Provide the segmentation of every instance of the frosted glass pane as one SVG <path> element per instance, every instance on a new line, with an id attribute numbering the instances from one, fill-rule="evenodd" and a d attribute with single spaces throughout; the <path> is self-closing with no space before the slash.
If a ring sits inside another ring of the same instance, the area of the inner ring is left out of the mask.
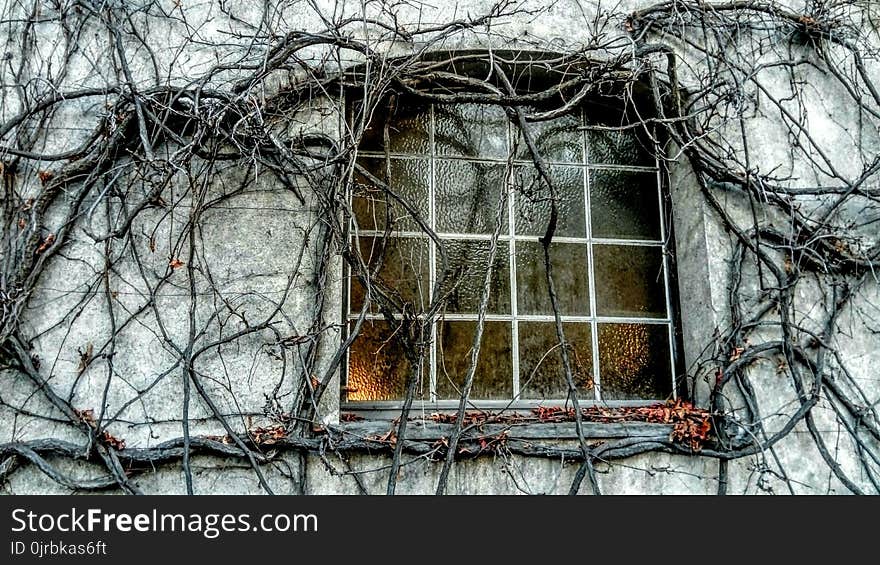
<path id="1" fill-rule="evenodd" d="M 502 108 L 493 105 L 458 104 L 435 106 L 435 140 L 437 154 L 486 158 L 506 159 L 508 155 L 507 138 L 508 119 Z"/>
<path id="2" fill-rule="evenodd" d="M 492 234 L 494 230 L 495 218 L 504 189 L 504 166 L 463 161 L 438 160 L 436 164 L 436 182 L 435 186 L 437 231 L 443 232 Z M 502 233 L 507 233 L 507 205 L 502 210 L 503 222 Z"/>
<path id="3" fill-rule="evenodd" d="M 358 161 L 372 176 L 389 185 L 394 194 L 414 208 L 426 225 L 429 220 L 428 200 L 430 177 L 430 164 L 428 160 L 374 159 L 363 158 Z M 352 206 L 359 230 L 369 230 L 384 231 L 390 221 L 393 230 L 422 231 L 413 217 L 398 199 L 390 197 L 384 189 L 374 184 L 364 175 L 356 173 L 354 179 Z"/>
<path id="4" fill-rule="evenodd" d="M 476 374 L 470 399 L 512 399 L 512 362 L 511 331 L 510 322 L 485 322 Z M 469 368 L 474 335 L 476 330 L 476 322 L 462 321 L 445 321 L 438 325 L 437 341 L 438 345 L 437 364 L 437 391 L 439 399 L 458 399 Z"/>
<path id="5" fill-rule="evenodd" d="M 529 167 L 516 167 L 513 178 L 515 184 L 516 214 L 516 234 L 521 235 L 544 236 L 551 214 L 551 190 L 535 168 Z M 586 237 L 584 197 L 584 179 L 583 170 L 578 167 L 550 167 L 550 175 L 559 196 L 557 224 L 555 236 L 572 237 Z"/>
<path id="6" fill-rule="evenodd" d="M 416 103 L 411 100 L 398 101 L 396 107 L 389 112 L 387 102 L 380 102 L 379 106 L 372 112 L 372 119 L 361 138 L 360 149 L 364 151 L 385 152 L 384 135 L 384 129 L 387 118 L 389 129 L 389 152 L 430 155 L 430 118 L 429 105 Z M 358 122 L 349 119 L 348 124 L 353 128 L 358 127 Z M 360 103 L 356 103 L 352 105 L 356 112 L 360 113 Z"/>
<path id="7" fill-rule="evenodd" d="M 656 174 L 652 172 L 634 172 L 605 170 L 591 171 L 591 212 L 593 235 L 597 237 L 656 240 L 660 240 L 660 210 L 659 206 Z"/>
<path id="8" fill-rule="evenodd" d="M 598 329 L 601 393 L 604 400 L 625 399 L 666 399 L 672 395 L 672 380 L 670 370 L 670 359 L 668 326 L 664 324 L 655 325 L 641 324 L 599 324 Z"/>
<path id="9" fill-rule="evenodd" d="M 589 290 L 588 249 L 586 244 L 566 243 L 551 243 L 550 255 L 560 315 L 590 315 Z M 518 241 L 516 245 L 518 313 L 528 315 L 535 314 L 552 315 L 553 311 L 546 280 L 546 272 L 542 245 L 537 242 Z"/>
<path id="10" fill-rule="evenodd" d="M 644 166 L 655 167 L 656 163 L 653 151 L 653 143 L 641 127 L 629 130 L 616 131 L 598 130 L 588 130 L 587 136 L 589 151 L 589 162 L 596 164 L 615 164 L 633 166 Z"/>
<path id="11" fill-rule="evenodd" d="M 568 387 L 558 339 L 557 339 L 555 322 L 520 322 L 518 327 L 520 360 L 520 397 L 528 399 L 563 399 L 568 397 Z M 593 398 L 592 353 L 590 325 L 585 323 L 564 323 L 563 328 L 566 341 L 570 344 L 569 354 L 574 382 L 578 390 L 578 398 Z"/>
<path id="12" fill-rule="evenodd" d="M 477 313 L 482 293 L 486 271 L 489 263 L 490 241 L 473 241 L 445 240 L 443 243 L 446 250 L 448 263 L 448 274 L 441 288 L 441 296 L 447 296 L 446 311 L 452 313 Z M 498 242 L 490 286 L 490 294 L 487 312 L 495 314 L 506 314 L 510 312 L 510 296 L 509 247 L 507 242 Z M 437 275 L 441 276 L 438 253 Z"/>
<path id="13" fill-rule="evenodd" d="M 411 368 L 403 348 L 392 334 L 387 323 L 379 321 L 366 321 L 361 325 L 361 330 L 349 350 L 347 397 L 348 401 L 375 401 L 404 399 L 406 383 Z M 427 371 L 423 369 L 415 398 L 429 398 L 429 377 Z M 354 324 L 349 325 L 353 330 Z"/>
<path id="14" fill-rule="evenodd" d="M 583 132 L 578 129 L 581 125 L 580 115 L 568 115 L 550 120 L 544 121 L 529 122 L 528 126 L 540 155 L 546 162 L 583 163 Z M 532 160 L 533 156 L 529 150 L 524 137 L 517 124 L 516 128 L 517 158 L 521 159 Z M 535 110 L 531 108 L 526 108 L 527 113 Z"/>
<path id="15" fill-rule="evenodd" d="M 389 238 L 383 242 L 382 237 L 360 237 L 360 249 L 364 260 L 368 265 L 371 271 L 381 263 L 377 278 L 396 302 L 409 310 L 421 311 L 428 305 L 430 292 L 429 281 L 429 260 L 428 243 L 425 239 L 405 238 Z M 365 297 L 365 289 L 358 278 L 352 274 L 351 293 L 351 311 L 356 314 L 362 307 Z M 377 312 L 378 290 L 374 289 L 371 311 Z"/>
<path id="16" fill-rule="evenodd" d="M 666 305 L 663 273 L 662 268 L 662 251 L 661 247 L 612 245 L 594 245 L 593 250 L 596 285 L 597 311 L 600 316 L 629 316 L 666 318 Z"/>

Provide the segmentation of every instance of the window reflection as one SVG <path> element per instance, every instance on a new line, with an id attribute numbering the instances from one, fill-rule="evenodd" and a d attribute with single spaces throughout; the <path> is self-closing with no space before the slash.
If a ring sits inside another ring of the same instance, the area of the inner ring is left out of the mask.
<path id="1" fill-rule="evenodd" d="M 390 196 L 384 187 L 370 179 L 367 175 L 356 173 L 352 193 L 352 207 L 357 225 L 360 230 L 384 231 L 387 227 L 398 230 L 413 231 L 418 229 L 418 222 L 397 198 Z M 428 222 L 429 209 L 430 161 L 411 159 L 392 159 L 362 158 L 359 162 L 372 177 L 391 188 L 398 198 L 404 200 L 416 211 L 423 222 Z"/>
<path id="2" fill-rule="evenodd" d="M 666 399 L 672 395 L 672 383 L 670 378 L 669 329 L 666 325 L 642 324 L 600 324 L 598 336 L 602 398 L 609 400 L 624 400 L 644 398 Z"/>
<path id="3" fill-rule="evenodd" d="M 662 318 L 666 317 L 666 303 L 662 248 L 658 246 L 606 245 L 593 245 L 597 308 L 598 314 L 602 316 L 643 317 Z"/>
<path id="4" fill-rule="evenodd" d="M 349 401 L 378 401 L 399 399 L 403 397 L 410 366 L 403 348 L 392 333 L 387 323 L 380 321 L 365 321 L 349 353 L 347 396 Z M 426 391 L 423 385 L 419 390 Z"/>
<path id="5" fill-rule="evenodd" d="M 512 353 L 510 324 L 506 322 L 484 322 L 480 354 L 472 390 L 472 398 L 489 399 L 508 399 L 512 397 Z M 470 363 L 476 329 L 476 322 L 468 321 L 445 321 L 438 324 L 437 393 L 439 398 L 455 399 L 459 397 Z"/>
<path id="6" fill-rule="evenodd" d="M 560 347 L 555 322 L 520 322 L 519 327 L 520 383 L 521 397 L 525 399 L 563 399 L 568 397 L 568 386 Z M 591 328 L 589 323 L 567 323 L 563 325 L 566 339 L 570 345 L 569 356 L 575 384 L 580 398 L 592 399 L 594 395 Z"/>
<path id="7" fill-rule="evenodd" d="M 457 156 L 487 159 L 507 159 L 508 155 L 507 141 L 508 119 L 503 109 L 497 106 L 470 104 L 458 104 L 456 105 L 439 105 L 435 107 L 435 138 L 436 154 L 443 156 Z"/>
<path id="8" fill-rule="evenodd" d="M 505 189 L 505 165 L 468 161 L 437 160 L 435 174 L 436 223 L 438 232 L 490 234 L 494 231 L 496 214 Z M 505 206 L 502 210 L 502 221 L 506 224 L 507 214 Z"/>
<path id="9" fill-rule="evenodd" d="M 491 267 L 488 302 L 472 399 L 558 400 L 567 398 L 568 390 L 545 270 L 542 238 L 551 216 L 553 191 L 535 169 L 521 133 L 501 107 L 475 104 L 432 105 L 396 102 L 388 113 L 377 112 L 362 141 L 360 162 L 379 183 L 362 174 L 354 176 L 352 211 L 360 234 L 357 244 L 386 296 L 385 306 L 393 312 L 422 315 L 439 299 L 432 341 L 426 344 L 419 399 L 457 400 L 468 370 L 497 214 L 501 211 L 501 233 Z M 672 393 L 671 332 L 664 255 L 666 251 L 653 141 L 638 129 L 591 129 L 585 113 L 576 113 L 530 125 L 539 152 L 548 165 L 556 195 L 557 225 L 549 256 L 578 396 L 584 399 L 664 399 Z M 404 352 L 376 304 L 350 351 L 348 375 L 348 401 L 401 400 L 409 368 Z M 350 284 L 348 317 L 353 320 L 364 304 L 365 288 L 354 278 Z M 427 237 L 413 217 L 414 212 L 439 235 L 437 242 Z M 389 197 L 381 183 L 387 184 L 411 209 Z M 438 295 L 431 296 L 437 280 L 442 280 Z M 440 257 L 444 252 L 448 262 L 445 274 Z M 387 118 L 388 142 L 383 138 Z"/>

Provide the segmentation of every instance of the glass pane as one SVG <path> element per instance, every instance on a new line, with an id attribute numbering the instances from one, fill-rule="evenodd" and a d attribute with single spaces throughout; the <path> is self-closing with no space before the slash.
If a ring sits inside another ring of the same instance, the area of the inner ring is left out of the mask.
<path id="1" fill-rule="evenodd" d="M 498 159 L 508 159 L 507 141 L 508 118 L 500 106 L 471 104 L 435 105 L 435 119 L 436 123 L 435 140 L 437 154 Z"/>
<path id="2" fill-rule="evenodd" d="M 556 291 L 560 314 L 590 316 L 589 290 L 588 249 L 586 244 L 552 243 L 550 249 L 550 256 L 553 268 L 554 284 Z M 517 285 L 518 312 L 525 315 L 538 314 L 549 315 L 553 314 L 546 278 L 543 247 L 539 242 L 518 241 L 516 245 Z"/>
<path id="3" fill-rule="evenodd" d="M 516 167 L 513 175 L 516 191 L 516 234 L 522 235 L 544 236 L 549 222 L 551 210 L 551 191 L 534 167 Z M 575 167 L 557 167 L 550 167 L 550 175 L 559 196 L 557 224 L 555 236 L 568 237 L 586 237 L 583 170 Z"/>
<path id="4" fill-rule="evenodd" d="M 388 133 L 390 143 L 388 147 L 389 152 L 430 155 L 430 118 L 429 105 L 417 103 L 410 99 L 398 99 L 393 108 L 389 109 L 387 101 L 381 101 L 375 109 L 368 108 L 372 118 L 361 139 L 360 147 L 361 151 L 385 152 L 384 130 L 387 120 L 389 129 Z M 353 113 L 347 123 L 353 128 L 358 127 L 361 110 L 361 104 L 357 102 L 352 105 Z"/>
<path id="5" fill-rule="evenodd" d="M 600 324 L 598 328 L 601 393 L 603 400 L 624 399 L 666 399 L 672 395 L 672 379 L 670 371 L 670 359 L 668 326 L 664 324 L 651 325 L 645 324 Z"/>
<path id="6" fill-rule="evenodd" d="M 600 316 L 631 316 L 665 318 L 667 314 L 663 273 L 662 268 L 662 248 L 652 246 L 594 245 L 593 250 L 596 285 L 597 311 Z"/>
<path id="7" fill-rule="evenodd" d="M 615 164 L 633 166 L 643 166 L 652 167 L 656 166 L 653 147 L 653 142 L 640 126 L 632 129 L 616 131 L 600 130 L 590 130 L 586 133 L 589 150 L 589 162 L 597 164 Z"/>
<path id="8" fill-rule="evenodd" d="M 407 379 L 411 369 L 403 347 L 399 343 L 397 338 L 393 336 L 386 322 L 368 320 L 362 324 L 360 333 L 350 347 L 349 354 L 347 397 L 348 401 L 375 401 L 404 399 Z M 429 377 L 427 371 L 423 370 L 417 392 L 417 398 L 429 398 Z M 349 324 L 352 330 L 355 324 Z"/>
<path id="9" fill-rule="evenodd" d="M 446 311 L 452 313 L 477 313 L 481 299 L 484 282 L 489 261 L 490 241 L 469 241 L 447 240 L 443 242 L 446 251 L 448 263 L 448 274 L 441 287 L 441 296 L 446 296 Z M 490 292 L 487 312 L 494 314 L 506 314 L 510 312 L 510 295 L 509 246 L 507 242 L 498 242 L 494 261 L 490 287 Z M 442 276 L 438 251 L 437 277 Z"/>
<path id="10" fill-rule="evenodd" d="M 528 122 L 529 128 L 539 153 L 545 161 L 569 163 L 583 163 L 583 133 L 579 129 L 581 125 L 580 115 L 567 115 L 555 119 L 544 121 Z M 525 137 L 516 125 L 517 138 L 516 154 L 518 159 L 532 160 L 532 155 L 525 141 Z M 527 113 L 535 112 L 533 108 L 526 108 Z"/>
<path id="11" fill-rule="evenodd" d="M 591 212 L 593 236 L 623 239 L 638 239 L 659 240 L 661 236 L 660 231 L 660 212 L 656 172 L 638 172 L 601 170 L 591 172 Z"/>
<path id="12" fill-rule="evenodd" d="M 371 311 L 378 311 L 377 302 L 383 300 L 381 292 L 387 293 L 393 304 L 413 310 L 422 311 L 430 301 L 428 240 L 412 238 L 389 238 L 383 242 L 382 237 L 360 237 L 360 250 L 364 261 L 369 267 L 371 272 L 380 264 L 378 275 L 374 280 Z M 351 296 L 351 313 L 357 313 L 361 310 L 365 297 L 365 289 L 360 280 L 352 273 Z"/>
<path id="13" fill-rule="evenodd" d="M 437 160 L 436 167 L 435 197 L 436 201 L 436 227 L 439 232 L 492 234 L 494 230 L 496 216 L 505 187 L 505 166 L 464 161 Z M 502 208 L 502 233 L 507 233 L 507 205 Z"/>
<path id="14" fill-rule="evenodd" d="M 484 322 L 484 326 L 477 369 L 472 390 L 469 399 L 512 399 L 512 359 L 510 322 Z M 470 365 L 473 342 L 477 323 L 469 321 L 444 321 L 438 325 L 437 382 L 438 399 L 458 399 Z"/>
<path id="15" fill-rule="evenodd" d="M 361 158 L 359 162 L 373 177 L 389 185 L 394 194 L 414 208 L 425 223 L 429 222 L 428 199 L 430 176 L 430 164 L 427 160 L 375 159 Z M 384 189 L 378 186 L 364 175 L 355 173 L 352 205 L 359 230 L 369 230 L 384 231 L 390 220 L 392 229 L 411 231 L 421 231 L 417 223 L 399 200 L 389 196 Z M 388 177 L 390 167 L 390 182 Z"/>
<path id="16" fill-rule="evenodd" d="M 564 399 L 568 397 L 568 386 L 554 322 L 520 322 L 518 327 L 520 363 L 520 397 L 528 399 Z M 570 344 L 569 354 L 575 386 L 578 390 L 578 398 L 594 398 L 593 387 L 591 334 L 590 325 L 586 323 L 564 323 L 563 328 L 566 341 Z"/>

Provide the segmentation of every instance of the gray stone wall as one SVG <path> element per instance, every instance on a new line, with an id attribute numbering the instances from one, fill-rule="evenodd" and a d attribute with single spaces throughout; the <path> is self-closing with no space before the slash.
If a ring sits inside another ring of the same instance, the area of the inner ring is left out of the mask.
<path id="1" fill-rule="evenodd" d="M 70 232 L 64 248 L 47 262 L 20 315 L 20 331 L 40 372 L 56 394 L 97 421 L 111 418 L 105 431 L 129 448 L 152 448 L 182 436 L 182 418 L 193 436 L 227 436 L 215 413 L 226 415 L 235 433 L 297 421 L 314 380 L 324 378 L 341 342 L 342 242 L 333 240 L 324 264 L 327 224 L 320 196 L 305 178 L 282 179 L 255 157 L 210 164 L 202 157 L 176 163 L 185 145 L 171 140 L 153 148 L 164 165 L 134 164 L 120 155 L 119 175 L 96 185 L 77 205 L 78 192 L 70 186 L 48 211 L 44 234 Z M 161 85 L 189 86 L 215 65 L 259 62 L 268 40 L 247 40 L 255 28 L 274 35 L 323 29 L 327 22 L 362 16 L 360 2 L 284 2 L 223 7 L 220 3 L 165 3 L 166 18 L 156 5 L 132 16 L 144 42 L 127 33 L 117 51 L 99 13 L 73 37 L 51 3 L 6 1 L 0 7 L 6 69 L 0 75 L 2 87 L 0 124 L 20 113 L 34 84 L 66 92 L 121 83 L 116 69 L 123 53 L 140 89 Z M 738 153 L 730 156 L 792 188 L 840 184 L 839 177 L 857 179 L 878 154 L 877 103 L 867 98 L 861 108 L 823 65 L 822 54 L 853 75 L 859 73 L 839 47 L 822 51 L 788 37 L 789 45 L 764 51 L 765 61 L 745 61 L 737 51 L 750 40 L 724 28 L 728 62 L 753 65 L 756 80 L 732 106 L 746 118 L 707 123 L 705 137 L 725 139 Z M 706 407 L 732 321 L 731 288 L 754 310 L 766 307 L 770 279 L 747 260 L 739 269 L 734 231 L 767 224 L 806 247 L 786 213 L 731 187 L 712 185 L 711 194 L 736 225 L 725 225 L 683 151 L 669 164 L 685 355 L 695 402 Z M 719 479 L 719 458 L 654 452 L 596 464 L 598 485 L 605 494 L 711 494 L 724 479 L 729 493 L 849 493 L 816 448 L 817 433 L 848 478 L 862 490 L 873 491 L 873 477 L 860 462 L 878 449 L 871 432 L 847 433 L 853 422 L 825 392 L 812 412 L 813 430 L 802 420 L 777 444 L 731 461 Z M 571 52 L 609 43 L 612 55 L 636 49 L 625 18 L 651 1 L 590 2 L 563 0 L 546 7 L 542 1 L 517 5 L 522 11 L 436 40 L 435 34 L 392 40 L 386 30 L 365 24 L 348 25 L 342 35 L 368 39 L 374 48 L 390 55 L 407 55 L 422 49 L 526 49 Z M 6 442 L 2 488 L 5 493 L 66 493 L 78 484 L 61 484 L 37 464 L 7 447 L 50 438 L 86 448 L 84 437 L 17 368 L 0 370 L 0 443 Z M 275 493 L 384 493 L 391 459 L 385 454 L 302 453 L 263 446 L 273 461 L 258 466 Z M 880 364 L 880 283 L 870 269 L 847 276 L 868 279 L 840 314 L 834 335 L 823 336 L 835 352 L 827 372 L 845 388 L 856 382 L 868 420 L 880 396 L 875 368 Z M 563 460 L 498 453 L 454 465 L 449 482 L 449 493 L 566 493 L 579 464 Z M 799 406 L 798 395 L 777 354 L 751 362 L 742 373 L 759 404 L 761 427 L 735 433 L 756 435 L 756 444 L 782 430 Z M 72 150 L 85 140 L 108 111 L 110 95 L 65 101 L 44 123 L 27 123 L 36 141 L 29 151 L 46 155 Z M 247 460 L 195 454 L 191 461 L 193 491 L 204 494 L 265 492 Z M 477 0 L 440 6 L 367 4 L 367 13 L 379 21 L 414 30 L 489 12 L 493 3 Z M 789 308 L 796 327 L 822 334 L 836 290 L 819 267 L 802 276 Z M 285 139 L 316 132 L 344 139 L 334 93 L 315 92 L 313 101 L 277 130 Z M 832 219 L 849 246 L 865 256 L 877 241 L 875 200 L 848 199 Z M 321 48 L 299 54 L 312 58 L 273 75 L 248 94 L 254 105 L 302 79 L 306 64 L 331 70 L 359 63 L 357 56 Z M 698 90 L 718 66 L 682 40 L 658 35 L 675 49 L 682 88 Z M 405 454 L 398 478 L 398 493 L 433 493 L 441 466 L 423 455 Z M 184 470 L 177 460 L 131 476 L 141 492 L 186 493 Z M 58 170 L 65 160 L 28 159 L 9 176 L 22 200 L 38 196 L 45 185 L 36 172 Z M 48 453 L 43 462 L 79 482 L 107 476 L 93 464 Z M 340 428 L 338 382 L 334 377 L 317 411 L 316 424 Z M 837 17 L 862 18 L 864 38 L 879 44 L 870 27 L 873 7 L 854 3 Z M 103 237 L 158 187 L 123 238 Z M 797 210 L 827 210 L 839 195 L 794 197 Z M 787 337 L 770 325 L 754 332 L 744 348 Z M 242 78 L 242 69 L 217 70 L 208 83 L 224 88 Z M 748 410 L 747 399 L 732 388 L 721 404 L 735 414 Z M 46 22 L 26 26 L 18 19 L 33 10 Z M 773 3 L 807 15 L 808 2 Z M 784 262 L 785 246 L 765 251 Z M 870 58 L 864 62 L 871 77 L 879 70 Z M 791 131 L 809 132 L 810 141 L 793 138 Z M 10 163 L 15 156 L 0 149 L 0 161 Z M 863 188 L 876 190 L 876 177 L 869 176 Z M 80 211 L 71 222 L 68 212 L 75 203 Z M 194 223 L 197 237 L 182 237 Z M 192 365 L 198 386 L 184 369 Z M 309 175 L 329 174 L 318 165 Z M 804 62 L 776 67 L 779 60 Z M 560 444 L 578 447 L 571 437 Z"/>

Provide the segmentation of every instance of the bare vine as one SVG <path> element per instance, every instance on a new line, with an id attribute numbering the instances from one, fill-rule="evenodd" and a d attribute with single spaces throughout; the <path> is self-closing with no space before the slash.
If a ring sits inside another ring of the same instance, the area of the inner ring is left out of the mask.
<path id="1" fill-rule="evenodd" d="M 564 76 L 550 91 L 517 92 L 505 72 L 507 52 L 450 50 L 460 37 L 500 38 L 506 22 L 536 19 L 548 9 L 502 0 L 484 11 L 435 24 L 415 23 L 413 6 L 370 0 L 354 11 L 306 2 L 266 2 L 258 19 L 247 19 L 222 1 L 211 7 L 232 31 L 212 36 L 177 3 L 9 0 L 0 9 L 6 40 L 0 75 L 0 164 L 3 182 L 0 276 L 0 409 L 7 432 L 0 447 L 0 484 L 32 466 L 66 489 L 139 491 L 138 478 L 158 468 L 179 468 L 188 493 L 196 492 L 194 463 L 203 455 L 245 465 L 266 492 L 274 492 L 270 473 L 294 478 L 305 491 L 304 458 L 317 456 L 330 473 L 353 477 L 362 493 L 368 490 L 348 459 L 354 453 L 382 454 L 372 472 L 386 474 L 386 493 L 395 493 L 402 467 L 423 459 L 439 462 L 437 493 L 446 493 L 449 474 L 458 461 L 480 456 L 540 458 L 578 463 L 569 491 L 577 494 L 584 478 L 598 495 L 600 467 L 653 451 L 719 460 L 718 493 L 727 492 L 728 462 L 752 458 L 760 475 L 776 475 L 794 493 L 779 446 L 803 431 L 835 480 L 853 493 L 880 492 L 880 422 L 876 389 L 841 341 L 844 337 L 877 347 L 878 324 L 880 91 L 875 81 L 880 50 L 876 7 L 860 0 L 808 0 L 793 6 L 755 0 L 658 2 L 626 15 L 600 3 L 576 49 L 558 52 L 540 63 Z M 688 390 L 708 394 L 704 411 L 685 403 L 612 411 L 580 406 L 549 256 L 558 214 L 553 183 L 530 132 L 532 124 L 564 115 L 611 84 L 624 105 L 635 83 L 650 85 L 653 109 L 628 127 L 663 133 L 666 167 L 688 162 L 703 202 L 723 230 L 728 269 L 722 328 L 705 328 L 704 353 L 686 375 Z M 373 115 L 400 94 L 428 102 L 496 104 L 520 127 L 536 170 L 551 189 L 552 215 L 541 242 L 570 404 L 557 411 L 468 411 L 499 228 L 492 242 L 468 373 L 456 414 L 434 415 L 448 432 L 441 440 L 414 437 L 410 423 L 433 326 L 459 273 L 449 267 L 444 246 L 417 208 L 399 190 L 358 164 L 358 148 Z M 403 409 L 384 435 L 322 420 L 345 359 L 370 307 L 383 314 L 410 366 Z M 350 237 L 352 185 L 365 176 L 438 245 L 440 271 L 424 310 L 412 310 Z M 283 273 L 236 273 L 228 267 L 242 250 L 215 228 L 236 223 L 235 215 L 269 209 L 291 214 L 288 230 L 266 224 L 266 247 L 286 250 Z M 346 334 L 337 321 L 339 261 L 367 289 L 361 316 Z M 509 438 L 510 430 L 525 423 L 575 421 L 576 443 Z M 610 421 L 670 424 L 658 433 L 593 441 L 591 424 Z M 789 153 L 768 171 L 761 144 L 772 135 L 788 144 Z M 793 391 L 785 405 L 766 403 L 767 364 L 778 386 Z M 84 108 L 96 123 L 77 132 L 62 129 Z M 843 108 L 827 120 L 813 112 L 828 96 Z M 494 71 L 484 79 L 455 69 L 475 61 Z M 182 40 L 176 53 L 158 47 L 163 33 Z M 133 446 L 127 435 L 143 431 L 161 441 Z M 290 14 L 309 14 L 311 31 L 299 31 Z M 147 357 L 163 368 L 146 376 L 135 373 Z M 351 116 L 341 100 L 354 92 L 361 102 Z M 518 37 L 517 50 L 538 50 L 542 43 Z M 531 111 L 535 101 L 562 100 L 549 110 Z M 75 326 L 82 317 L 92 325 L 88 340 Z M 854 452 L 855 465 L 841 464 L 840 450 Z M 169 395 L 179 413 L 161 412 Z M 155 349 L 131 340 L 147 334 Z M 198 63 L 184 59 L 207 52 L 212 56 Z M 76 286 L 52 290 L 69 276 Z M 244 350 L 252 367 L 234 360 Z"/>

